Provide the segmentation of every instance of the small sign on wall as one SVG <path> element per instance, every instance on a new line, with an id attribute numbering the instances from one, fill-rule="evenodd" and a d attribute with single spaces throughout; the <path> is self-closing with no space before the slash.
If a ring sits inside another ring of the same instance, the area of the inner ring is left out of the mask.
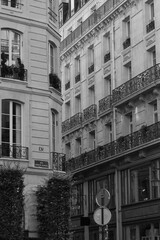
<path id="1" fill-rule="evenodd" d="M 39 160 L 35 160 L 35 167 L 37 167 L 48 168 L 49 166 L 48 167 L 48 162 Z"/>

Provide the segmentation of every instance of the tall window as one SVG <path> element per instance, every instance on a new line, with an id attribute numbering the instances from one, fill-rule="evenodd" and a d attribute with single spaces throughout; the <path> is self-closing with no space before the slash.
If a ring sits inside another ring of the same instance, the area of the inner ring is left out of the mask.
<path id="1" fill-rule="evenodd" d="M 96 182 L 93 180 L 92 180 L 88 182 L 88 204 L 89 212 L 93 212 L 95 210 L 96 206 L 95 195 L 96 197 Z"/>
<path id="2" fill-rule="evenodd" d="M 83 193 L 83 184 L 78 184 L 74 186 L 73 186 L 71 190 L 71 211 L 72 209 L 71 213 L 73 217 L 73 215 L 83 214 L 84 209 L 84 205 L 85 197 Z"/>
<path id="3" fill-rule="evenodd" d="M 154 6 L 154 1 L 147 1 L 146 4 L 147 2 L 146 7 L 146 24 L 147 22 L 146 28 L 146 32 L 148 33 L 154 29 L 155 27 L 155 20 L 154 22 L 155 17 Z"/>
<path id="4" fill-rule="evenodd" d="M 49 73 L 56 73 L 56 60 L 55 60 L 57 55 L 56 51 L 57 49 L 55 44 L 51 43 L 49 43 Z"/>
<path id="5" fill-rule="evenodd" d="M 81 153 L 82 149 L 81 142 L 81 138 L 77 138 L 75 141 L 75 152 L 76 156 L 79 156 Z"/>
<path id="6" fill-rule="evenodd" d="M 79 82 L 80 80 L 80 56 L 78 56 L 75 60 L 75 83 Z"/>
<path id="7" fill-rule="evenodd" d="M 153 104 L 153 119 L 154 123 L 158 122 L 158 111 L 157 106 L 157 102 L 156 100 Z"/>
<path id="8" fill-rule="evenodd" d="M 112 124 L 110 121 L 109 123 L 105 125 L 105 135 L 106 143 L 108 143 L 112 141 L 113 141 L 113 135 L 112 128 Z"/>
<path id="9" fill-rule="evenodd" d="M 89 74 L 93 72 L 94 70 L 94 49 L 93 45 L 89 47 L 88 50 L 88 72 Z"/>
<path id="10" fill-rule="evenodd" d="M 111 88 L 111 75 L 107 75 L 109 76 L 105 77 L 104 82 L 105 80 L 104 85 L 105 85 L 104 88 L 105 92 L 105 96 L 111 95 L 111 91 L 112 93 Z"/>
<path id="11" fill-rule="evenodd" d="M 52 111 L 52 151 L 55 152 L 56 138 L 56 115 L 54 111 Z"/>
<path id="12" fill-rule="evenodd" d="M 89 105 L 91 105 L 95 103 L 95 89 L 94 84 L 93 86 L 89 88 L 89 97 L 88 95 L 89 99 Z"/>
<path id="13" fill-rule="evenodd" d="M 67 158 L 67 160 L 71 158 L 71 145 L 69 141 L 65 146 L 66 160 Z"/>
<path id="14" fill-rule="evenodd" d="M 2 144 L 2 155 L 5 156 L 13 156 L 13 151 L 14 147 L 19 146 L 21 146 L 21 137 L 22 133 L 21 124 L 21 114 L 22 116 L 21 109 L 21 104 L 20 104 L 17 102 L 12 101 L 8 100 L 2 100 L 2 134 L 1 138 Z"/>
<path id="15" fill-rule="evenodd" d="M 21 4 L 21 0 L 1 0 L 1 4 L 7 6 L 15 8 L 20 8 Z"/>
<path id="16" fill-rule="evenodd" d="M 21 58 L 21 36 L 18 32 L 11 30 L 6 29 L 2 29 L 1 32 L 1 53 L 3 53 L 5 54 L 6 62 L 5 64 L 9 66 L 13 64 L 15 65 L 16 63 L 17 58 Z"/>
<path id="17" fill-rule="evenodd" d="M 124 19 L 123 24 L 123 33 L 124 37 L 123 48 L 125 49 L 130 46 L 131 41 L 130 40 L 131 31 L 130 22 L 130 18 L 128 15 L 128 17 Z"/>
<path id="18" fill-rule="evenodd" d="M 95 139 L 95 131 L 91 131 L 90 133 L 89 131 L 89 146 L 90 150 L 96 149 L 95 148 L 95 144 L 96 146 Z"/>
<path id="19" fill-rule="evenodd" d="M 81 112 L 81 95 L 80 94 L 76 96 L 75 99 L 75 113 L 77 113 Z"/>
<path id="20" fill-rule="evenodd" d="M 109 61 L 110 59 L 110 33 L 108 33 L 104 35 L 104 48 L 103 46 L 104 50 L 104 63 Z"/>
<path id="21" fill-rule="evenodd" d="M 69 101 L 65 103 L 65 119 L 67 119 L 71 117 L 71 106 L 70 101 Z"/>
<path id="22" fill-rule="evenodd" d="M 70 83 L 71 73 L 70 64 L 67 64 L 65 67 L 65 90 L 69 89 L 70 87 Z"/>

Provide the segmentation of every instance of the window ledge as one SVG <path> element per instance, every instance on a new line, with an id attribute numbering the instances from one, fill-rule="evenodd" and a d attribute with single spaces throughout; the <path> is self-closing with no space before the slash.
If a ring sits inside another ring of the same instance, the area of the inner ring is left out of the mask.
<path id="1" fill-rule="evenodd" d="M 1 5 L 1 9 L 2 9 L 12 12 L 18 12 L 22 13 L 22 9 L 12 7 L 3 5 Z"/>

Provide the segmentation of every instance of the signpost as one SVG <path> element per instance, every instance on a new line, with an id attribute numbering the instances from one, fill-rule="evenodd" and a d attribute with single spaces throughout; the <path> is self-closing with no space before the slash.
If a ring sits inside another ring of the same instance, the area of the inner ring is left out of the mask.
<path id="1" fill-rule="evenodd" d="M 110 200 L 110 194 L 108 190 L 104 188 L 99 191 L 99 192 L 96 196 L 96 203 L 98 204 L 99 208 L 98 208 L 94 211 L 94 215 L 93 216 L 94 220 L 98 225 L 102 226 L 102 240 L 103 240 L 104 236 L 103 227 L 106 225 L 105 231 L 106 229 L 106 235 L 105 240 L 109 239 L 108 238 L 108 223 L 111 219 L 111 214 L 110 210 L 106 207 L 108 204 Z"/>

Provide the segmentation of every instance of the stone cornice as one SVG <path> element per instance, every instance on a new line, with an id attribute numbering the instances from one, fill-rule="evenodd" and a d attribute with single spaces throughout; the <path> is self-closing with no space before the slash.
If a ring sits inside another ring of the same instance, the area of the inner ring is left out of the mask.
<path id="1" fill-rule="evenodd" d="M 61 61 L 63 61 L 65 59 L 78 49 L 84 47 L 85 43 L 88 43 L 93 38 L 97 36 L 101 30 L 102 29 L 106 28 L 107 25 L 111 25 L 109 24 L 120 15 L 124 13 L 127 8 L 133 6 L 131 5 L 136 5 L 136 2 L 139 0 L 126 0 L 122 2 L 121 5 L 116 7 L 108 14 L 98 23 L 94 25 L 92 29 L 90 29 L 87 33 L 83 35 L 75 42 L 69 46 L 67 50 L 63 51 L 62 52 L 60 56 Z"/>

